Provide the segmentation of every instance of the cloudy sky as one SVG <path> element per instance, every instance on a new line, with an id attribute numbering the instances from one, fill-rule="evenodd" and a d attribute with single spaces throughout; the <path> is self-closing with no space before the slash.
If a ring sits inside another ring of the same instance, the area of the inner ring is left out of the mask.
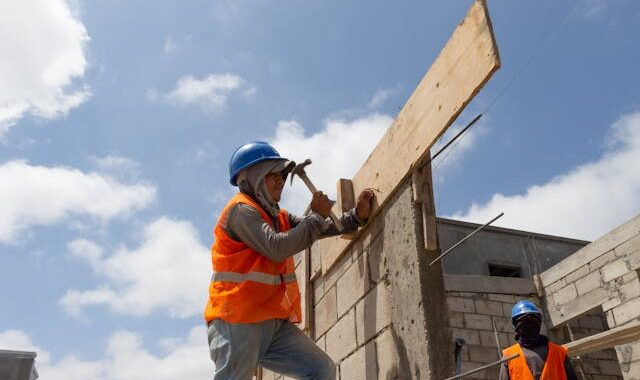
<path id="1" fill-rule="evenodd" d="M 0 227 L 0 349 L 37 350 L 40 375 L 47 380 L 92 378 L 109 380 L 210 378 L 211 368 L 201 314 L 207 294 L 211 232 L 218 213 L 234 189 L 228 184 L 227 163 L 232 150 L 246 141 L 260 139 L 274 143 L 283 154 L 299 161 L 309 156 L 314 162 L 309 171 L 320 187 L 333 194 L 337 177 L 352 177 L 387 128 L 470 5 L 471 1 L 340 2 L 336 1 L 309 2 L 258 0 L 170 1 L 158 2 L 111 0 L 8 0 L 0 2 Z M 453 125 L 455 131 L 485 109 L 515 77 L 515 81 L 463 140 L 434 162 L 438 215 L 483 223 L 504 210 L 502 226 L 583 239 L 595 239 L 640 212 L 640 5 L 636 0 L 539 1 L 533 2 L 490 1 L 490 9 L 504 66 Z M 300 213 L 310 198 L 299 183 L 285 190 L 285 206 Z"/>

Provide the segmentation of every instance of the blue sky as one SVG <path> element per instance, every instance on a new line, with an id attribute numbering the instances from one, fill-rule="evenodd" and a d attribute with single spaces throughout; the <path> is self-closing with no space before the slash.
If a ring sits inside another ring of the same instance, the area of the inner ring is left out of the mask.
<path id="1" fill-rule="evenodd" d="M 0 349 L 37 349 L 39 370 L 45 379 L 209 379 L 210 368 L 201 316 L 210 273 L 208 249 L 216 216 L 233 190 L 227 182 L 227 159 L 238 144 L 262 138 L 275 144 L 283 154 L 296 159 L 313 158 L 310 174 L 326 192 L 333 193 L 336 178 L 353 176 L 426 71 L 472 1 L 340 2 L 306 2 L 257 0 L 215 1 L 107 1 L 19 0 L 0 3 L 0 157 L 0 286 L 4 309 L 0 316 Z M 518 79 L 456 146 L 435 162 L 437 214 L 483 223 L 504 210 L 501 226 L 593 240 L 640 212 L 640 39 L 640 4 L 631 0 L 538 1 L 532 2 L 489 1 L 503 66 L 451 128 L 454 132 L 487 107 L 516 75 Z M 285 206 L 300 213 L 309 197 L 299 182 L 285 191 Z"/>

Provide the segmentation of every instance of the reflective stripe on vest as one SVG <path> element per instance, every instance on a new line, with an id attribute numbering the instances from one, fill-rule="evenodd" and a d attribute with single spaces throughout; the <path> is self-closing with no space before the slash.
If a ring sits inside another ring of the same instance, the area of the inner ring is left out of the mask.
<path id="1" fill-rule="evenodd" d="M 211 279 L 212 282 L 226 282 L 239 283 L 245 281 L 252 281 L 268 285 L 279 285 L 283 283 L 291 283 L 297 281 L 295 273 L 290 273 L 279 275 L 273 275 L 261 272 L 250 272 L 246 273 L 228 272 L 214 272 Z"/>

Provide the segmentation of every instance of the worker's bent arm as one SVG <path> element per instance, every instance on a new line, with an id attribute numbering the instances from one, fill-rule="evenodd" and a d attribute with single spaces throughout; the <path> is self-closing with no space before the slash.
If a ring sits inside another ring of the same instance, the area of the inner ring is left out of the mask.
<path id="1" fill-rule="evenodd" d="M 253 249 L 275 262 L 280 262 L 288 257 L 309 247 L 322 234 L 322 230 L 328 227 L 326 222 L 320 215 L 313 213 L 303 218 L 297 218 L 291 230 L 284 232 L 278 232 L 264 220 L 260 213 L 253 207 L 243 204 L 237 204 L 228 212 L 227 221 L 222 226 L 232 238 L 243 242 Z"/>
<path id="2" fill-rule="evenodd" d="M 367 223 L 357 216 L 356 207 L 342 214 L 340 221 L 344 229 L 340 232 L 329 218 L 324 219 L 322 230 L 323 230 L 319 236 L 321 238 L 355 232 L 361 226 Z M 295 226 L 305 219 L 295 215 L 289 214 L 291 225 Z"/>

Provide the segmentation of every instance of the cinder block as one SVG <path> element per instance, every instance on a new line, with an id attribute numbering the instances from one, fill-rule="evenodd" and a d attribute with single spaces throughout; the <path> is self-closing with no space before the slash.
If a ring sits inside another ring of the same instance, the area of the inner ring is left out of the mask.
<path id="1" fill-rule="evenodd" d="M 628 272 L 629 270 L 624 260 L 617 260 L 606 265 L 601 268 L 600 271 L 602 275 L 603 282 L 608 282 L 616 278 L 620 277 Z"/>
<path id="2" fill-rule="evenodd" d="M 325 295 L 325 290 L 324 285 L 323 276 L 318 276 L 312 283 L 313 290 L 314 296 L 313 302 L 317 305 Z"/>
<path id="3" fill-rule="evenodd" d="M 625 380 L 638 380 L 638 374 L 640 374 L 640 361 L 636 361 L 631 363 L 624 367 L 625 371 L 622 373 Z"/>
<path id="4" fill-rule="evenodd" d="M 594 271 L 600 268 L 606 264 L 616 259 L 617 258 L 614 251 L 610 250 L 601 255 L 593 260 L 589 264 L 590 271 Z"/>
<path id="5" fill-rule="evenodd" d="M 603 316 L 584 316 L 580 318 L 579 317 L 578 321 L 580 328 L 585 329 L 590 329 L 598 331 L 604 331 L 605 329 Z"/>
<path id="6" fill-rule="evenodd" d="M 378 370 L 377 365 L 376 349 L 374 342 L 370 342 L 370 343 L 360 348 L 341 362 L 340 367 L 340 380 L 365 379 L 376 379 Z"/>
<path id="7" fill-rule="evenodd" d="M 552 283 L 544 287 L 546 295 L 547 294 L 551 294 L 555 293 L 565 286 L 567 284 L 564 277 L 563 277 Z"/>
<path id="8" fill-rule="evenodd" d="M 473 345 L 469 345 L 469 350 L 470 360 L 476 362 L 487 364 L 499 360 L 499 358 L 497 354 L 497 350 L 494 344 L 494 347 L 481 346 Z"/>
<path id="9" fill-rule="evenodd" d="M 352 263 L 350 255 L 344 254 L 339 260 L 332 268 L 328 273 L 323 273 L 324 279 L 324 283 L 325 289 L 328 289 L 336 284 L 337 282 L 347 270 L 351 267 Z"/>
<path id="10" fill-rule="evenodd" d="M 609 310 L 605 312 L 606 319 L 609 329 L 616 327 L 617 325 L 614 317 L 613 310 Z"/>
<path id="11" fill-rule="evenodd" d="M 499 294 L 488 294 L 488 299 L 493 301 L 497 301 L 513 305 L 517 300 L 517 297 L 513 295 Z"/>
<path id="12" fill-rule="evenodd" d="M 575 286 L 572 282 L 560 290 L 554 295 L 554 299 L 556 304 L 564 304 L 568 302 L 577 298 L 577 291 Z"/>
<path id="13" fill-rule="evenodd" d="M 599 271 L 594 271 L 588 275 L 576 281 L 575 284 L 578 294 L 581 295 L 585 294 L 598 287 L 601 286 L 601 279 Z"/>
<path id="14" fill-rule="evenodd" d="M 598 360 L 597 365 L 601 374 L 605 375 L 616 376 L 620 376 L 622 375 L 620 366 L 618 362 L 617 361 L 605 360 Z"/>
<path id="15" fill-rule="evenodd" d="M 326 335 L 323 335 L 322 337 L 317 340 L 316 339 L 316 344 L 324 351 L 326 352 Z"/>
<path id="16" fill-rule="evenodd" d="M 367 273 L 368 271 L 364 261 L 353 263 L 337 282 L 337 296 L 338 316 L 342 315 L 367 293 L 370 284 Z"/>
<path id="17" fill-rule="evenodd" d="M 503 310 L 502 303 L 498 302 L 477 300 L 475 302 L 476 313 L 497 316 L 503 316 L 504 312 Z"/>
<path id="18" fill-rule="evenodd" d="M 496 326 L 496 329 L 500 332 L 511 334 L 513 333 L 513 328 L 510 316 L 508 317 L 497 317 L 493 319 Z"/>
<path id="19" fill-rule="evenodd" d="M 455 312 L 450 312 L 449 315 L 449 319 L 450 325 L 451 327 L 464 328 L 465 326 L 464 324 L 463 313 Z"/>
<path id="20" fill-rule="evenodd" d="M 567 300 L 567 302 L 563 304 L 560 303 L 552 304 L 548 307 L 548 314 L 553 326 L 556 326 L 576 317 L 595 308 L 607 300 L 609 296 L 609 291 L 605 288 L 599 287 L 590 291 L 590 292 L 575 298 Z"/>
<path id="21" fill-rule="evenodd" d="M 502 304 L 503 310 L 503 316 L 508 317 L 510 317 L 513 306 L 516 303 L 504 303 Z"/>
<path id="22" fill-rule="evenodd" d="M 337 320 L 337 313 L 336 288 L 332 287 L 322 299 L 314 308 L 315 322 L 315 336 L 317 337 L 323 335 Z"/>
<path id="23" fill-rule="evenodd" d="M 619 306 L 622 302 L 621 298 L 617 296 L 615 297 L 610 299 L 606 301 L 602 304 L 602 307 L 603 311 L 607 311 L 612 309 L 617 306 Z"/>
<path id="24" fill-rule="evenodd" d="M 637 279 L 631 281 L 624 284 L 619 288 L 619 292 L 623 299 L 628 300 L 640 296 L 640 283 Z"/>
<path id="25" fill-rule="evenodd" d="M 326 338 L 326 352 L 334 361 L 339 362 L 356 349 L 357 345 L 355 323 L 355 311 L 352 309 L 327 331 Z"/>
<path id="26" fill-rule="evenodd" d="M 358 345 L 362 345 L 391 323 L 391 304 L 389 286 L 382 281 L 374 288 L 361 300 L 356 305 L 356 332 Z"/>
<path id="27" fill-rule="evenodd" d="M 483 330 L 492 331 L 492 325 L 490 317 L 485 315 L 475 314 L 470 314 L 464 313 L 464 319 L 466 328 L 479 330 Z"/>
<path id="28" fill-rule="evenodd" d="M 475 330 L 462 329 L 452 328 L 451 332 L 453 339 L 459 338 L 463 338 L 467 344 L 474 345 L 480 345 L 479 331 Z"/>
<path id="29" fill-rule="evenodd" d="M 493 332 L 485 331 L 480 331 L 480 336 L 481 344 L 483 347 L 484 345 L 487 350 L 490 350 L 497 353 L 499 340 L 499 334 L 498 337 L 498 343 L 496 342 L 496 338 L 494 333 Z M 502 348 L 503 347 L 500 343 L 500 347 Z"/>
<path id="30" fill-rule="evenodd" d="M 629 269 L 635 271 L 639 269 L 640 269 L 640 250 L 637 251 L 625 257 L 625 260 Z"/>
<path id="31" fill-rule="evenodd" d="M 470 313 L 475 313 L 475 304 L 473 299 L 464 298 L 456 297 L 447 297 L 447 302 L 449 311 L 461 312 Z"/>
<path id="32" fill-rule="evenodd" d="M 400 372 L 398 367 L 401 365 L 397 347 L 393 338 L 392 330 L 391 328 L 386 330 L 379 336 L 375 339 L 376 355 L 378 362 L 378 374 L 377 379 L 381 380 L 394 379 L 399 379 Z"/>
<path id="33" fill-rule="evenodd" d="M 569 274 L 565 277 L 565 279 L 566 283 L 570 283 L 575 281 L 583 277 L 589 273 L 589 265 L 585 264 Z"/>
<path id="34" fill-rule="evenodd" d="M 464 361 L 466 362 L 462 362 L 461 369 L 462 372 L 465 372 L 473 370 L 482 366 L 487 363 L 478 362 Z M 474 379 L 488 379 L 491 377 L 487 377 L 486 371 L 484 370 L 469 375 L 465 378 Z"/>
<path id="35" fill-rule="evenodd" d="M 509 334 L 505 333 L 499 333 L 499 337 L 501 346 L 502 348 L 506 348 L 514 344 L 515 342 L 515 333 L 513 332 Z"/>
<path id="36" fill-rule="evenodd" d="M 384 238 L 383 234 L 379 234 L 375 239 L 373 239 L 365 254 L 369 268 L 370 274 L 370 279 L 375 283 L 379 282 L 388 275 L 388 269 L 384 255 Z"/>
<path id="37" fill-rule="evenodd" d="M 636 319 L 640 317 L 640 297 L 626 301 L 625 303 L 624 303 L 612 309 L 614 316 L 617 325 L 621 325 L 633 319 Z"/>
<path id="38" fill-rule="evenodd" d="M 638 280 L 640 277 L 640 272 L 639 274 L 637 270 L 633 270 L 623 275 L 622 279 L 624 283 L 630 282 L 630 281 L 634 280 Z"/>
<path id="39" fill-rule="evenodd" d="M 639 234 L 626 241 L 614 249 L 615 253 L 618 257 L 623 257 L 640 250 L 640 234 Z"/>

